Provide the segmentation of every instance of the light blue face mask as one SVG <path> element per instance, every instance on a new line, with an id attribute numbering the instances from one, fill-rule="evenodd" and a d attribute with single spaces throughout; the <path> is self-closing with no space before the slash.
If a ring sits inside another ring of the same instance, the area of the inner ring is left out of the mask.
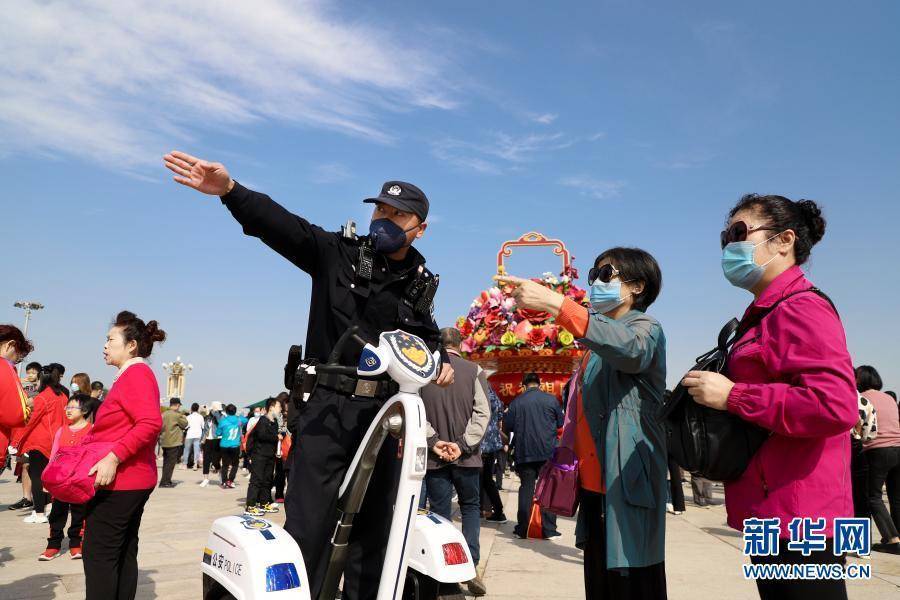
<path id="1" fill-rule="evenodd" d="M 776 258 L 777 254 L 761 266 L 754 261 L 755 248 L 782 234 L 779 233 L 756 245 L 752 241 L 734 242 L 727 244 L 723 250 L 722 263 L 723 272 L 727 280 L 734 286 L 747 290 L 752 289 L 761 279 L 768 264 Z"/>
<path id="2" fill-rule="evenodd" d="M 601 314 L 605 314 L 617 308 L 623 304 L 625 299 L 621 297 L 621 281 L 615 280 L 606 283 L 598 280 L 590 287 L 590 302 L 594 310 Z"/>

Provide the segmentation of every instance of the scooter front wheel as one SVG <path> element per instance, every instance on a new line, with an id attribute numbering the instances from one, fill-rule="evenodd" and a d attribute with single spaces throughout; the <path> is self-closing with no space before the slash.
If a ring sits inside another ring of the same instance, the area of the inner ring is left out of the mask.
<path id="1" fill-rule="evenodd" d="M 412 569 L 408 569 L 402 599 L 405 600 L 465 600 L 465 596 L 458 583 L 441 583 L 432 578 L 427 576 Z"/>

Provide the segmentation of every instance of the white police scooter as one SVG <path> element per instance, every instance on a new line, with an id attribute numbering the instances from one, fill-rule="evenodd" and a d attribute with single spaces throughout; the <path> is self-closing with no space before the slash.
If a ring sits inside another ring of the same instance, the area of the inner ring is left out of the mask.
<path id="1" fill-rule="evenodd" d="M 420 338 L 398 330 L 381 334 L 377 348 L 358 337 L 355 326 L 343 334 L 326 364 L 314 367 L 320 372 L 335 372 L 370 378 L 386 373 L 399 385 L 400 391 L 385 402 L 370 426 L 348 470 L 340 489 L 332 542 L 321 551 L 328 554 L 325 580 L 317 600 L 331 600 L 335 598 L 347 558 L 348 542 L 354 518 L 360 509 L 382 444 L 390 434 L 402 441 L 402 461 L 389 538 L 377 596 L 377 600 L 464 600 L 458 584 L 473 579 L 476 573 L 468 547 L 462 534 L 448 521 L 432 513 L 418 510 L 419 495 L 427 464 L 426 421 L 419 390 L 436 377 L 440 370 L 440 359 L 437 353 L 432 354 Z M 312 600 L 304 561 L 299 546 L 284 529 L 266 520 L 247 516 L 231 516 L 218 519 L 213 523 L 201 563 L 204 600 L 278 600 L 283 599 Z M 337 364 L 341 349 L 350 337 L 364 346 L 358 367 L 344 367 Z"/>

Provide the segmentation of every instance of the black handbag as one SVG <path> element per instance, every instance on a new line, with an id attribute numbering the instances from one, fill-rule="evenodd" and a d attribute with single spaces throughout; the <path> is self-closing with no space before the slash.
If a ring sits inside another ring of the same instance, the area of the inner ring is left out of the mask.
<path id="1" fill-rule="evenodd" d="M 770 432 L 729 412 L 710 408 L 696 403 L 683 385 L 679 384 L 660 410 L 660 417 L 665 427 L 669 454 L 679 466 L 691 473 L 713 481 L 727 481 L 739 478 L 747 468 L 753 456 L 769 436 Z M 771 306 L 744 322 L 733 319 L 720 331 L 716 347 L 697 359 L 695 366 L 690 370 L 723 373 L 732 345 L 787 298 L 800 293 L 812 292 L 824 298 L 835 308 L 830 299 L 818 288 L 809 288 L 785 296 Z"/>

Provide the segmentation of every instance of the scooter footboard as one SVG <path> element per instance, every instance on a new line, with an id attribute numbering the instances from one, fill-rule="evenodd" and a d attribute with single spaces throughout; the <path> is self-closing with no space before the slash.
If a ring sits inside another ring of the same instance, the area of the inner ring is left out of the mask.
<path id="1" fill-rule="evenodd" d="M 219 600 L 227 593 L 239 600 L 310 600 L 310 593 L 305 566 L 300 549 L 292 537 L 282 528 L 266 520 L 247 516 L 229 516 L 218 519 L 213 523 L 203 555 L 201 569 L 204 575 L 204 600 Z"/>
<path id="2" fill-rule="evenodd" d="M 419 510 L 409 542 L 408 567 L 441 583 L 461 583 L 475 578 L 476 571 L 468 546 L 461 532 L 449 521 L 433 513 Z"/>

